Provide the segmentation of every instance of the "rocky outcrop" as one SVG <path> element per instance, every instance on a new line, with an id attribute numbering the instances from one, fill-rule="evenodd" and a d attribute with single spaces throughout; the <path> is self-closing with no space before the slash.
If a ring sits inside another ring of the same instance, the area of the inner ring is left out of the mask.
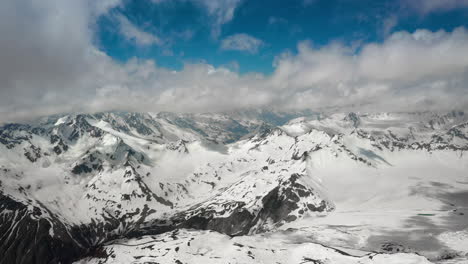
<path id="1" fill-rule="evenodd" d="M 86 253 L 87 249 L 85 245 L 78 243 L 65 225 L 54 215 L 46 209 L 39 207 L 41 205 L 29 205 L 15 200 L 10 197 L 0 193 L 0 264 L 17 264 L 70 263 Z"/>
<path id="2" fill-rule="evenodd" d="M 292 174 L 284 180 L 280 181 L 277 186 L 271 186 L 271 190 L 264 195 L 256 196 L 253 201 L 219 200 L 213 198 L 213 202 L 209 201 L 196 206 L 185 212 L 179 213 L 173 220 L 173 225 L 184 228 L 189 228 L 215 231 L 232 236 L 242 235 L 265 232 L 288 222 L 294 221 L 307 213 L 320 212 L 327 212 L 333 210 L 335 206 L 321 196 L 312 188 L 301 182 L 300 178 L 304 175 Z M 254 189 L 249 191 L 257 191 Z"/>

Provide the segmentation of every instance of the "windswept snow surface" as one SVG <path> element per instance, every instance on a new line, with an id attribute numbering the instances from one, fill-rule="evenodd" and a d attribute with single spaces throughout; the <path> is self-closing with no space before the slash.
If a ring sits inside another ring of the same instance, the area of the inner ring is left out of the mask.
<path id="1" fill-rule="evenodd" d="M 426 264 L 430 263 L 426 258 L 413 254 L 389 254 L 363 253 L 356 255 L 349 254 L 340 250 L 314 243 L 298 243 L 284 236 L 279 236 L 275 234 L 257 235 L 245 237 L 236 237 L 232 238 L 212 231 L 193 231 L 181 230 L 177 232 L 172 232 L 157 236 L 121 241 L 116 241 L 111 245 L 103 247 L 111 254 L 105 258 L 89 258 L 76 262 L 81 264 L 114 263 L 118 264 L 135 263 L 237 263 L 301 263 L 370 264 Z"/>
<path id="2" fill-rule="evenodd" d="M 78 263 L 396 263 L 462 263 L 467 260 L 468 226 L 468 116 L 462 112 L 438 113 L 382 113 L 376 114 L 336 113 L 332 114 L 247 111 L 219 114 L 125 113 L 72 114 L 60 117 L 51 117 L 29 125 L 10 124 L 0 128 L 0 230 L 6 231 L 0 247 L 4 256 L 0 263 L 47 263 L 55 258 L 67 263 L 82 258 Z M 26 248 L 30 248 L 21 255 L 14 253 Z M 21 239 L 31 229 L 36 231 Z M 35 243 L 38 237 L 47 242 Z"/>

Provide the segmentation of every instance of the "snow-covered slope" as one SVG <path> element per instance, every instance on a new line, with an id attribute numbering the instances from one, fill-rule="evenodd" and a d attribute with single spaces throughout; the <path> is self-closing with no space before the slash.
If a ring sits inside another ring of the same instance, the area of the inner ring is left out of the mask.
<path id="1" fill-rule="evenodd" d="M 92 257 L 81 260 L 77 263 L 175 263 L 299 263 L 325 263 L 348 264 L 359 263 L 364 264 L 377 263 L 384 264 L 419 263 L 424 264 L 429 262 L 424 257 L 413 254 L 381 254 L 365 252 L 355 252 L 349 253 L 322 245 L 308 242 L 298 244 L 283 234 L 270 234 L 231 238 L 227 236 L 211 231 L 195 231 L 179 230 L 155 236 L 146 236 L 135 239 L 120 241 L 116 241 L 111 245 L 105 246 L 100 258 Z"/>
<path id="2" fill-rule="evenodd" d="M 0 263 L 66 263 L 88 256 L 83 262 L 136 263 L 144 262 L 173 263 L 176 259 L 183 263 L 215 262 L 251 263 L 276 261 L 283 263 L 426 263 L 425 258 L 409 254 L 387 255 L 368 252 L 394 253 L 400 251 L 423 254 L 432 260 L 463 257 L 468 251 L 452 245 L 466 243 L 468 220 L 465 214 L 468 203 L 467 152 L 468 148 L 468 116 L 461 112 L 442 114 L 428 113 L 336 114 L 328 115 L 309 112 L 282 113 L 263 111 L 247 111 L 219 114 L 121 113 L 78 114 L 48 117 L 29 124 L 9 124 L 0 128 L 0 228 L 3 232 L 0 241 Z M 147 246 L 130 246 L 142 243 L 159 249 L 159 253 L 150 253 Z M 194 240 L 196 245 L 190 248 L 178 246 Z M 458 243 L 454 243 L 451 234 L 456 234 Z M 172 236 L 173 232 L 181 232 L 177 239 Z M 225 235 L 236 237 L 234 242 Z"/>

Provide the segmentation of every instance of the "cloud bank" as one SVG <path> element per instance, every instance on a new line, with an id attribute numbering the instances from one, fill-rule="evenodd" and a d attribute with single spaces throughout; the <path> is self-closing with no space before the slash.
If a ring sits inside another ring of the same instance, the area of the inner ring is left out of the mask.
<path id="1" fill-rule="evenodd" d="M 158 66 L 155 61 L 133 59 L 122 65 L 97 49 L 93 42 L 93 24 L 96 16 L 107 11 L 105 5 L 96 8 L 84 1 L 65 0 L 59 1 L 8 0 L 0 5 L 0 34 L 9 38 L 0 38 L 0 122 L 16 121 L 44 115 L 78 111 L 88 112 L 114 110 L 199 112 L 231 110 L 250 107 L 269 107 L 281 109 L 322 108 L 341 108 L 365 111 L 408 110 L 431 110 L 466 109 L 468 104 L 468 31 L 464 28 L 457 28 L 451 32 L 419 30 L 412 32 L 398 32 L 391 34 L 381 43 L 367 43 L 357 51 L 351 47 L 338 43 L 317 47 L 308 41 L 299 43 L 296 53 L 286 52 L 277 56 L 273 73 L 269 76 L 253 73 L 241 75 L 222 66 L 217 68 L 207 64 L 188 64 L 180 71 L 172 71 Z M 14 15 L 20 11 L 25 15 L 20 18 Z M 111 7 L 119 3 L 109 1 Z"/>

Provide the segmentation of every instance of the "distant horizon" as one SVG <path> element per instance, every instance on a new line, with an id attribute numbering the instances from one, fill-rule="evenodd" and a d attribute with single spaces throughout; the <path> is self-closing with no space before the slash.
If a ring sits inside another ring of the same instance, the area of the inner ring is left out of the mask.
<path id="1" fill-rule="evenodd" d="M 94 116 L 95 115 L 111 113 L 118 114 L 152 114 L 156 115 L 161 114 L 172 114 L 187 117 L 191 115 L 197 116 L 204 115 L 219 115 L 232 116 L 238 114 L 247 114 L 253 111 L 258 111 L 263 113 L 288 114 L 296 114 L 300 117 L 310 117 L 316 115 L 321 115 L 348 114 L 355 113 L 359 115 L 386 114 L 386 113 L 393 114 L 435 114 L 439 115 L 456 114 L 460 114 L 464 115 L 468 113 L 468 109 L 436 110 L 399 111 L 357 111 L 342 109 L 330 110 L 310 109 L 288 109 L 248 108 L 244 109 L 228 110 L 216 112 L 183 112 L 161 111 L 135 111 L 115 110 L 91 112 L 78 112 L 58 113 L 33 117 L 11 121 L 2 121 L 0 118 L 0 127 L 5 125 L 16 124 L 28 124 L 45 121 L 50 118 L 60 118 L 69 116 L 88 115 Z"/>

